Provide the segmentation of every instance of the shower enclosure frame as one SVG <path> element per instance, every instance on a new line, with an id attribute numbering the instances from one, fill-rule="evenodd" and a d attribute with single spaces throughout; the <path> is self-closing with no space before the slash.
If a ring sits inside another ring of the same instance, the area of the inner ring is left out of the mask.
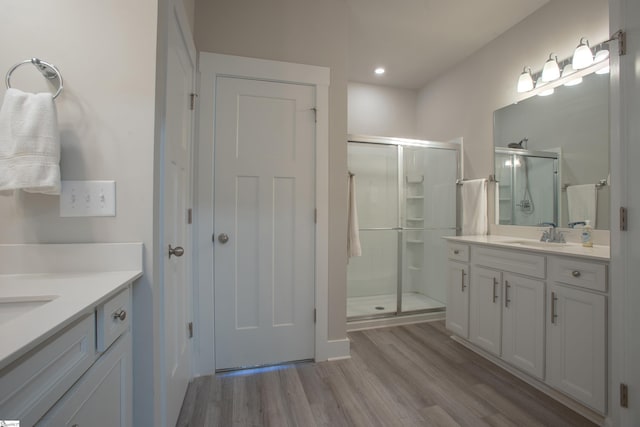
<path id="1" fill-rule="evenodd" d="M 359 231 L 396 231 L 397 237 L 397 264 L 396 311 L 383 313 L 353 316 L 347 316 L 347 321 L 361 321 L 395 317 L 403 315 L 444 312 L 447 307 L 421 309 L 409 311 L 402 311 L 403 277 L 403 256 L 404 250 L 403 231 L 424 231 L 425 228 L 406 227 L 406 206 L 405 189 L 404 181 L 408 179 L 404 176 L 404 147 L 411 147 L 451 150 L 456 152 L 456 180 L 462 179 L 462 144 L 457 142 L 441 142 L 401 138 L 359 135 L 349 134 L 347 144 L 356 143 L 387 146 L 396 146 L 398 150 L 397 154 L 398 218 L 397 227 L 360 228 Z M 459 203 L 456 202 L 456 224 L 455 228 L 456 236 L 460 231 Z M 458 191 L 456 185 L 456 191 L 456 199 L 458 202 Z"/>
<path id="2" fill-rule="evenodd" d="M 523 149 L 515 149 L 504 147 L 495 147 L 495 154 L 508 155 L 514 164 L 515 155 L 527 158 L 531 157 L 540 158 L 545 158 L 553 160 L 553 223 L 559 226 L 560 214 L 559 191 L 560 173 L 560 163 L 561 153 L 546 151 L 539 151 Z M 510 200 L 511 198 L 510 209 L 511 209 L 510 216 L 512 223 L 515 216 L 515 211 L 516 207 L 515 200 L 515 188 L 516 182 L 515 175 L 516 171 L 514 166 L 511 171 Z M 496 208 L 496 224 L 500 224 L 500 208 Z M 517 224 L 502 224 L 505 225 L 519 225 Z M 500 202 L 496 200 L 496 205 Z"/>

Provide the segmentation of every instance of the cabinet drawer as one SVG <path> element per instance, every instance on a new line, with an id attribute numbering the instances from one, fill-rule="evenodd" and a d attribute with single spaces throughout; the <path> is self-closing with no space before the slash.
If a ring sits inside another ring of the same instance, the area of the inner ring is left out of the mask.
<path id="1" fill-rule="evenodd" d="M 448 243 L 448 258 L 452 260 L 463 262 L 469 262 L 469 246 L 464 244 Z"/>
<path id="2" fill-rule="evenodd" d="M 607 265 L 595 263 L 577 259 L 557 257 L 549 257 L 549 273 L 550 279 L 556 282 L 563 283 L 603 292 L 607 292 Z"/>
<path id="3" fill-rule="evenodd" d="M 127 288 L 97 308 L 97 348 L 99 352 L 103 352 L 121 335 L 129 329 L 131 308 L 130 287 Z"/>
<path id="4" fill-rule="evenodd" d="M 20 420 L 22 425 L 31 426 L 72 386 L 93 363 L 96 357 L 95 348 L 95 320 L 93 313 L 72 326 L 52 340 L 37 348 L 13 364 L 0 371 L 0 413 L 3 419 Z"/>
<path id="5" fill-rule="evenodd" d="M 471 260 L 474 265 L 479 265 L 503 271 L 515 273 L 545 279 L 545 258 L 544 256 L 518 251 L 501 250 L 474 246 L 471 250 Z"/>

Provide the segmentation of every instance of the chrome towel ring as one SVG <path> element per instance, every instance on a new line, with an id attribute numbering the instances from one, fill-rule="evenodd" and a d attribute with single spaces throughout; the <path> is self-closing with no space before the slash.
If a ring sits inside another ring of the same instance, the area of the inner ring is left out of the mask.
<path id="1" fill-rule="evenodd" d="M 11 67 L 7 73 L 5 79 L 7 88 L 11 88 L 10 79 L 13 72 L 22 65 L 32 63 L 41 72 L 44 77 L 50 80 L 57 78 L 59 86 L 57 92 L 53 95 L 53 99 L 55 99 L 59 96 L 63 89 L 63 80 L 60 72 L 54 65 L 34 57 L 34 58 L 20 62 Z"/>

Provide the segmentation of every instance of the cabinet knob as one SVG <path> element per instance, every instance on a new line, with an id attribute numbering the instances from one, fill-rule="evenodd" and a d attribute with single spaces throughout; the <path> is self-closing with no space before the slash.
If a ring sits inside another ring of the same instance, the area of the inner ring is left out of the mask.
<path id="1" fill-rule="evenodd" d="M 576 270 L 575 270 L 573 271 L 572 272 L 572 276 L 577 278 L 578 277 L 582 276 L 581 275 L 580 271 Z"/>
<path id="2" fill-rule="evenodd" d="M 456 255 L 460 254 L 459 253 L 459 249 L 458 251 L 457 249 L 452 252 Z"/>
<path id="3" fill-rule="evenodd" d="M 119 310 L 118 312 L 114 312 L 113 315 L 112 314 L 114 320 L 119 319 L 120 321 L 124 321 L 126 319 L 126 315 L 127 315 L 125 310 Z"/>

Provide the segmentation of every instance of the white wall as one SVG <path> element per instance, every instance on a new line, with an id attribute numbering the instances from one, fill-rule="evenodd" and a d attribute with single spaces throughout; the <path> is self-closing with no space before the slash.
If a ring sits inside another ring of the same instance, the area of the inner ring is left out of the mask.
<path id="1" fill-rule="evenodd" d="M 134 368 L 135 416 L 137 421 L 153 414 L 153 390 L 156 365 L 156 336 L 154 329 L 153 308 L 157 297 L 152 278 L 153 234 L 154 109 L 155 97 L 157 14 L 158 2 L 153 0 L 93 2 L 78 0 L 63 0 L 55 1 L 33 0 L 28 2 L 3 2 L 0 17 L 0 73 L 4 74 L 15 63 L 36 56 L 59 67 L 64 79 L 64 90 L 56 102 L 60 127 L 62 150 L 61 166 L 62 178 L 68 180 L 115 180 L 117 191 L 117 216 L 104 218 L 59 218 L 58 197 L 24 193 L 20 192 L 11 197 L 0 197 L 0 243 L 144 242 L 144 275 L 134 288 Z M 27 65 L 15 72 L 15 85 L 22 90 L 45 90 L 42 77 Z M 0 87 L 0 97 L 4 97 L 5 87 L 3 83 Z M 148 422 L 135 425 L 152 425 Z"/>
<path id="2" fill-rule="evenodd" d="M 348 82 L 348 134 L 395 137 L 416 138 L 417 122 L 416 123 L 417 91 L 355 82 Z"/>
<path id="3" fill-rule="evenodd" d="M 329 320 L 328 331 L 330 340 L 346 338 L 346 270 L 347 154 L 346 149 L 347 115 L 347 6 L 343 0 L 326 0 L 321 2 L 310 0 L 274 0 L 257 2 L 248 0 L 196 0 L 195 41 L 199 51 L 234 55 L 329 67 L 331 81 L 329 91 L 329 167 L 330 171 L 329 192 Z"/>
<path id="4" fill-rule="evenodd" d="M 608 20 L 608 2 L 604 0 L 553 0 L 546 5 L 480 50 L 420 90 L 418 98 L 418 138 L 446 141 L 461 135 L 464 139 L 464 152 L 465 179 L 484 178 L 493 173 L 493 138 L 492 133 L 493 111 L 515 101 L 516 93 L 516 81 L 524 66 L 528 65 L 535 71 L 539 71 L 551 52 L 555 52 L 560 59 L 569 57 L 583 35 L 595 44 L 609 37 Z M 490 203 L 490 220 L 493 219 L 493 203 Z"/>

